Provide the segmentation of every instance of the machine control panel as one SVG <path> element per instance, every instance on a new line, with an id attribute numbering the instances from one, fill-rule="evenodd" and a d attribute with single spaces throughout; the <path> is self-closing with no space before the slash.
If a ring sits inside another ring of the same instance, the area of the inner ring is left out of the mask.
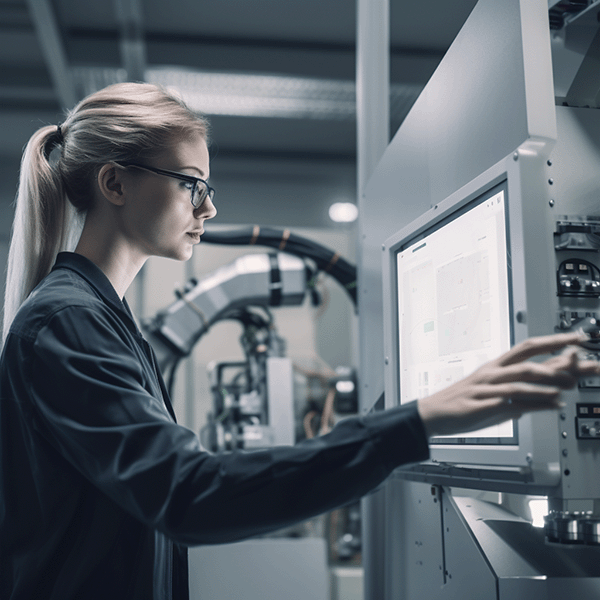
<path id="1" fill-rule="evenodd" d="M 590 262 L 582 259 L 571 259 L 565 261 L 560 264 L 557 275 L 558 293 L 559 296 L 591 297 L 600 297 L 600 272 L 598 268 Z"/>
<path id="2" fill-rule="evenodd" d="M 578 439 L 596 439 L 600 440 L 600 404 L 596 403 L 578 403 L 576 406 L 577 411 L 576 422 L 576 433 Z"/>

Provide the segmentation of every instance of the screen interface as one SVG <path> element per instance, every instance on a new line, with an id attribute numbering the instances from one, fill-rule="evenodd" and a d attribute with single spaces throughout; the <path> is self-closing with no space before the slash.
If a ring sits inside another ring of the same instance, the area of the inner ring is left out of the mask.
<path id="1" fill-rule="evenodd" d="M 400 366 L 399 383 L 401 403 L 430 395 L 465 377 L 483 364 L 508 350 L 511 344 L 508 249 L 506 222 L 506 184 L 500 184 L 459 211 L 400 248 L 396 255 L 399 328 L 398 337 Z M 516 422 L 509 422 L 452 437 L 438 437 L 432 442 L 446 444 L 513 444 L 517 442 Z"/>

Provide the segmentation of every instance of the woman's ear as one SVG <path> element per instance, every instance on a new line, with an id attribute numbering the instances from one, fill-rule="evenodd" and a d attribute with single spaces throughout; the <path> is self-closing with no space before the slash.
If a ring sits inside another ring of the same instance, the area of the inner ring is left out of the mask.
<path id="1" fill-rule="evenodd" d="M 124 170 L 119 168 L 112 164 L 104 164 L 98 172 L 97 181 L 100 192 L 109 202 L 117 206 L 122 206 L 125 202 L 125 192 L 123 182 L 123 174 Z"/>

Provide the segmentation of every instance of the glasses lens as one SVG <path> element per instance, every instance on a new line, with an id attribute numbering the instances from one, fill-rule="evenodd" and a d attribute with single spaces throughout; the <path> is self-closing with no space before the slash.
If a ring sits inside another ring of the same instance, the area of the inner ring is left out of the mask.
<path id="1" fill-rule="evenodd" d="M 200 181 L 199 180 L 193 190 L 192 197 L 192 203 L 195 208 L 200 208 L 204 201 L 209 194 L 212 200 L 213 193 L 211 188 L 210 192 L 206 184 Z"/>
<path id="2" fill-rule="evenodd" d="M 200 208 L 206 196 L 206 189 L 204 185 L 200 182 L 196 182 L 196 184 L 193 189 L 192 196 L 192 203 L 195 208 Z"/>

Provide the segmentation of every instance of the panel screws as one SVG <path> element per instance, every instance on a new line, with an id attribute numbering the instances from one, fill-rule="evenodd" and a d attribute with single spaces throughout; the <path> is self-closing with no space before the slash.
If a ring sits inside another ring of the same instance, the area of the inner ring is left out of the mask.
<path id="1" fill-rule="evenodd" d="M 549 201 L 549 205 L 550 207 L 554 207 L 555 203 L 556 202 L 552 199 L 550 200 Z"/>

